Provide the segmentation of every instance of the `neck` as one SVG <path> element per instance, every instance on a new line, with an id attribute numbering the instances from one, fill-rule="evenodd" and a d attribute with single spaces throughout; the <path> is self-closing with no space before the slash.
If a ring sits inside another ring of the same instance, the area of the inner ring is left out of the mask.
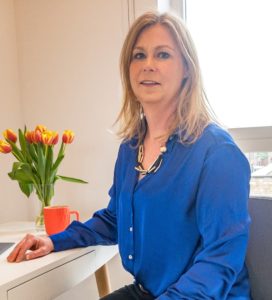
<path id="1" fill-rule="evenodd" d="M 157 107 L 153 106 L 154 107 L 144 107 L 144 112 L 146 119 L 147 123 L 147 127 L 146 138 L 152 141 L 157 141 L 159 137 L 165 135 L 167 132 L 171 124 L 174 110 L 174 108 L 170 107 L 166 108 L 168 109 L 163 108 L 161 109 Z"/>

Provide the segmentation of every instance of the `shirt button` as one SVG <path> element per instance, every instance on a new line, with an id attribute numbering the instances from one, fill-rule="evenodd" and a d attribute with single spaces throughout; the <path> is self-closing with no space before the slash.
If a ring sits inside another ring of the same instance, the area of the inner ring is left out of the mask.
<path id="1" fill-rule="evenodd" d="M 134 256 L 130 255 L 128 256 L 129 260 L 132 260 L 134 258 L 132 257 Z"/>
<path id="2" fill-rule="evenodd" d="M 129 230 L 131 233 L 133 231 L 133 227 L 130 227 Z"/>

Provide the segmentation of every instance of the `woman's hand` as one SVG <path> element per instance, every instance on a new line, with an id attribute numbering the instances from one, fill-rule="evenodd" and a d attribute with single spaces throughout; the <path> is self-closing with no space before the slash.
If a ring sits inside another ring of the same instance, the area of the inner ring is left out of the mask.
<path id="1" fill-rule="evenodd" d="M 54 250 L 54 246 L 50 238 L 46 236 L 35 236 L 31 234 L 27 234 L 16 246 L 12 252 L 11 252 L 7 258 L 8 262 L 20 262 L 24 260 L 30 260 L 39 257 L 44 256 L 48 254 Z M 31 253 L 26 251 L 31 250 Z"/>

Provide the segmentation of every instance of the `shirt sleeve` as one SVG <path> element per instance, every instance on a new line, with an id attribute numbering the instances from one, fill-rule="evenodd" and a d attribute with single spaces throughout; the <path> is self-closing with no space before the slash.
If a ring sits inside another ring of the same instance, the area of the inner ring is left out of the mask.
<path id="1" fill-rule="evenodd" d="M 117 244 L 118 237 L 117 236 L 116 202 L 116 177 L 117 167 L 119 159 L 119 154 L 115 165 L 113 185 L 109 191 L 110 201 L 107 207 L 98 211 L 94 213 L 93 217 L 84 223 L 74 221 L 68 226 L 66 230 L 60 233 L 49 236 L 53 243 L 55 252 L 74 248 L 83 247 L 94 245 L 110 245 Z"/>
<path id="2" fill-rule="evenodd" d="M 196 200 L 196 208 L 197 222 L 201 238 L 201 246 L 197 255 L 195 255 L 192 266 L 179 279 L 176 283 L 170 286 L 166 291 L 156 299 L 160 300 L 189 299 L 215 299 L 220 300 L 227 299 L 228 294 L 239 273 L 240 273 L 244 265 L 248 240 L 248 229 L 250 221 L 247 207 L 249 192 L 250 169 L 246 158 L 235 145 L 226 143 L 209 152 L 204 163 L 200 179 Z"/>
<path id="3" fill-rule="evenodd" d="M 98 211 L 94 213 L 93 217 L 84 223 L 74 221 L 70 224 L 66 230 L 60 233 L 49 236 L 52 241 L 54 245 L 54 251 L 60 251 L 69 249 L 73 248 L 84 247 L 94 245 L 112 245 L 117 243 L 117 234 L 116 217 L 116 213 L 114 207 L 115 198 L 113 194 L 114 185 L 109 192 L 111 199 L 107 208 Z"/>

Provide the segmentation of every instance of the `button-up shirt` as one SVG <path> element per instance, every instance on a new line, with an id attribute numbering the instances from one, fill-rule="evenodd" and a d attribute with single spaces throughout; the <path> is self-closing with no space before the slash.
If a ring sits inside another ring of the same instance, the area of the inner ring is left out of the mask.
<path id="1" fill-rule="evenodd" d="M 134 169 L 137 164 L 137 149 L 135 140 L 123 142 L 120 147 L 115 167 L 113 184 L 109 192 L 110 200 L 107 208 L 97 211 L 92 218 L 83 224 L 75 221 L 62 233 L 51 236 L 56 251 L 82 246 L 118 244 L 123 266 L 147 290 L 158 300 L 183 299 L 238 299 L 242 300 L 250 299 L 247 270 L 244 263 L 248 239 L 248 229 L 250 221 L 247 208 L 249 190 L 250 168 L 247 160 L 228 133 L 214 124 L 209 124 L 197 141 L 192 144 L 184 144 L 179 141 L 178 134 L 172 135 L 167 142 L 167 151 L 163 155 L 163 161 L 157 172 L 149 174 L 138 181 L 139 173 Z"/>

